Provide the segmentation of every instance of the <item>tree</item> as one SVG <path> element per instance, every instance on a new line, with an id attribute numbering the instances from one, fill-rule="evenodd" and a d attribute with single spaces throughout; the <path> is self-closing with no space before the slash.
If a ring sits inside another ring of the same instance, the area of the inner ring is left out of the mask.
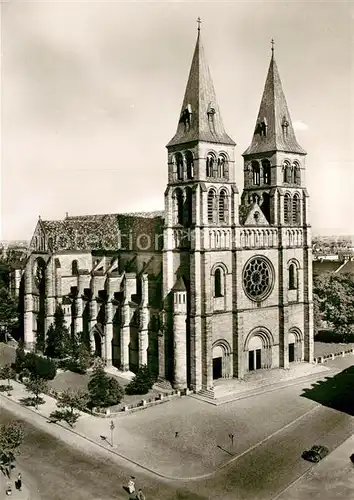
<path id="1" fill-rule="evenodd" d="M 90 397 L 90 407 L 105 407 L 114 405 L 120 402 L 124 394 L 124 390 L 116 379 L 107 375 L 104 370 L 104 366 L 101 360 L 97 360 L 94 365 L 93 371 L 88 386 Z"/>
<path id="2" fill-rule="evenodd" d="M 68 389 L 58 395 L 57 404 L 58 408 L 62 408 L 62 410 L 58 410 L 54 411 L 50 414 L 50 419 L 53 421 L 63 420 L 67 422 L 72 428 L 80 416 L 80 413 L 74 410 L 79 410 L 83 411 L 86 409 L 90 399 L 90 395 L 87 391 L 79 390 L 72 390 Z"/>
<path id="3" fill-rule="evenodd" d="M 16 356 L 15 361 L 13 364 L 13 368 L 15 369 L 16 373 L 21 373 L 24 367 L 25 360 L 26 358 L 26 354 L 23 347 L 23 342 L 19 342 L 18 346 L 16 349 Z"/>
<path id="4" fill-rule="evenodd" d="M 46 346 L 45 354 L 50 357 L 59 359 L 67 357 L 71 352 L 71 340 L 69 331 L 65 323 L 64 313 L 61 307 L 59 305 L 55 312 L 54 319 L 54 325 L 50 325 L 47 333 Z"/>
<path id="5" fill-rule="evenodd" d="M 142 365 L 139 369 L 135 376 L 130 383 L 126 386 L 125 390 L 126 394 L 144 394 L 148 393 L 154 384 L 154 380 L 148 369 L 147 365 Z"/>
<path id="6" fill-rule="evenodd" d="M 350 337 L 354 332 L 354 278 L 349 274 L 341 274 L 329 273 L 325 275 L 315 277 L 313 294 L 316 309 L 317 306 L 323 318 L 328 323 L 333 330 L 335 334 L 341 335 L 344 341 L 348 341 Z"/>
<path id="7" fill-rule="evenodd" d="M 38 409 L 38 405 L 44 403 L 44 401 L 40 396 L 41 394 L 46 392 L 48 390 L 48 386 L 46 381 L 40 378 L 31 378 L 25 382 L 26 390 L 30 393 L 34 395 L 33 399 L 36 409 Z"/>
<path id="8" fill-rule="evenodd" d="M 10 386 L 10 379 L 15 379 L 16 375 L 16 374 L 15 370 L 10 366 L 12 365 L 6 365 L 2 367 L 0 367 L 0 379 L 7 379 L 8 383 L 9 388 Z"/>
<path id="9" fill-rule="evenodd" d="M 22 423 L 17 421 L 13 421 L 6 424 L 0 425 L 0 467 L 3 473 L 5 474 L 10 478 L 11 471 L 14 466 L 15 459 L 15 455 L 19 447 L 22 443 L 24 438 L 24 434 L 23 427 Z"/>
<path id="10" fill-rule="evenodd" d="M 8 329 L 14 329 L 18 324 L 19 317 L 18 308 L 18 299 L 12 297 L 8 289 L 3 286 L 0 286 L 0 325 L 4 326 Z"/>
<path id="11" fill-rule="evenodd" d="M 32 377 L 36 378 L 40 378 L 46 380 L 51 380 L 55 378 L 56 374 L 56 366 L 54 362 L 50 358 L 41 356 L 31 352 L 26 354 L 25 359 L 22 366 L 30 372 Z"/>

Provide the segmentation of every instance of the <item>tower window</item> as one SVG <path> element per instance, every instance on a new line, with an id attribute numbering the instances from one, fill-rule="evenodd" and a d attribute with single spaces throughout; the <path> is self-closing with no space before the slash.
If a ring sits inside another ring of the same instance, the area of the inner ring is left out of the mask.
<path id="1" fill-rule="evenodd" d="M 186 227 L 190 227 L 192 223 L 192 196 L 193 198 L 192 189 L 187 187 L 184 205 L 184 220 Z"/>
<path id="2" fill-rule="evenodd" d="M 283 183 L 289 183 L 290 181 L 290 164 L 288 161 L 284 161 L 282 171 L 283 169 Z"/>
<path id="3" fill-rule="evenodd" d="M 293 290 L 297 289 L 298 285 L 297 281 L 297 268 L 295 264 L 293 263 L 291 263 L 288 270 L 288 282 L 289 290 Z"/>
<path id="4" fill-rule="evenodd" d="M 224 189 L 220 192 L 219 199 L 219 221 L 222 222 L 226 222 L 226 211 L 227 195 Z"/>
<path id="5" fill-rule="evenodd" d="M 206 176 L 210 178 L 211 177 L 213 177 L 213 173 L 215 164 L 215 158 L 213 154 L 209 153 L 207 156 L 206 161 Z"/>
<path id="6" fill-rule="evenodd" d="M 284 197 L 284 222 L 285 224 L 289 224 L 290 222 L 291 202 L 290 196 L 287 192 Z"/>
<path id="7" fill-rule="evenodd" d="M 226 168 L 225 170 L 226 163 L 226 159 L 224 155 L 220 155 L 218 158 L 218 177 L 220 177 L 222 178 L 226 176 Z"/>
<path id="8" fill-rule="evenodd" d="M 175 155 L 175 159 L 177 171 L 177 180 L 183 180 L 184 176 L 184 166 L 182 154 L 178 153 Z"/>
<path id="9" fill-rule="evenodd" d="M 263 193 L 262 198 L 263 196 L 263 200 L 261 208 L 262 208 L 262 210 L 269 223 L 270 221 L 270 195 L 267 193 Z"/>
<path id="10" fill-rule="evenodd" d="M 296 185 L 300 185 L 301 183 L 301 178 L 300 167 L 298 162 L 294 162 L 293 164 L 293 168 L 294 182 Z"/>
<path id="11" fill-rule="evenodd" d="M 191 151 L 186 151 L 185 156 L 187 171 L 187 179 L 193 179 L 194 175 L 194 168 L 193 153 L 192 155 Z"/>
<path id="12" fill-rule="evenodd" d="M 293 197 L 292 204 L 292 222 L 295 224 L 299 224 L 300 222 L 300 199 L 298 194 L 296 192 Z"/>
<path id="13" fill-rule="evenodd" d="M 269 160 L 264 160 L 262 161 L 263 179 L 263 183 L 269 185 L 271 182 L 271 171 L 270 164 Z"/>
<path id="14" fill-rule="evenodd" d="M 219 268 L 218 267 L 215 271 L 214 276 L 214 297 L 222 297 L 223 295 L 223 273 L 221 269 Z"/>
<path id="15" fill-rule="evenodd" d="M 75 260 L 73 261 L 72 262 L 72 275 L 74 276 L 78 275 L 78 262 L 79 261 Z"/>
<path id="16" fill-rule="evenodd" d="M 175 223 L 183 225 L 183 213 L 184 209 L 183 204 L 183 194 L 181 190 L 177 189 L 175 192 L 174 198 L 175 206 Z"/>
<path id="17" fill-rule="evenodd" d="M 260 167 L 258 162 L 257 161 L 253 161 L 252 164 L 252 171 L 253 181 L 253 185 L 260 185 Z"/>
<path id="18" fill-rule="evenodd" d="M 214 216 L 215 210 L 215 203 L 216 197 L 215 192 L 212 188 L 208 193 L 208 222 L 214 222 L 215 218 Z"/>

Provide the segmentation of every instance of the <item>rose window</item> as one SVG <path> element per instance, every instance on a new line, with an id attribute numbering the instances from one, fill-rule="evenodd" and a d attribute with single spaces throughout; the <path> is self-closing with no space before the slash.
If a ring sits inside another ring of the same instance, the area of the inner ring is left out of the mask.
<path id="1" fill-rule="evenodd" d="M 246 295 L 251 299 L 256 301 L 265 299 L 271 293 L 273 282 L 273 272 L 272 267 L 269 261 L 262 257 L 253 257 L 246 265 L 243 272 L 243 285 Z"/>

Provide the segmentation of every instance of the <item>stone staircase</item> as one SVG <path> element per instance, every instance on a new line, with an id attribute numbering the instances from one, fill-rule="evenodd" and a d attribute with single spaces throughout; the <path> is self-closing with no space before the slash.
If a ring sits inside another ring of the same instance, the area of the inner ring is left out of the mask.
<path id="1" fill-rule="evenodd" d="M 215 399 L 215 393 L 213 389 L 201 389 L 201 390 L 197 392 L 197 395 L 210 400 L 211 399 Z"/>
<path id="2" fill-rule="evenodd" d="M 162 378 L 158 378 L 158 379 L 154 385 L 154 387 L 158 389 L 162 389 L 168 391 L 172 391 L 173 389 L 173 388 L 170 381 L 167 380 Z"/>

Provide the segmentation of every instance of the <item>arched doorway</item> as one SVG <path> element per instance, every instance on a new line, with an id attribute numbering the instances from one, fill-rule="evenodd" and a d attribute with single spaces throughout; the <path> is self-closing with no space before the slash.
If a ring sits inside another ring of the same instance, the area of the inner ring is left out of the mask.
<path id="1" fill-rule="evenodd" d="M 300 330 L 294 328 L 289 331 L 288 336 L 288 349 L 289 363 L 294 362 L 298 362 L 303 361 L 303 351 L 304 353 L 303 344 L 303 337 Z"/>
<path id="2" fill-rule="evenodd" d="M 231 355 L 231 350 L 230 346 L 227 341 L 223 340 L 219 340 L 214 343 L 212 348 L 213 376 L 213 380 L 221 378 L 227 378 L 231 376 L 231 369 L 230 365 Z"/>
<path id="3" fill-rule="evenodd" d="M 93 336 L 94 343 L 93 347 L 94 351 L 94 355 L 102 358 L 103 351 L 102 347 L 103 343 L 104 336 L 103 338 L 103 333 L 100 328 L 99 325 L 96 324 L 93 329 Z"/>
<path id="4" fill-rule="evenodd" d="M 246 339 L 245 346 L 245 356 L 244 360 L 247 371 L 252 372 L 260 369 L 271 368 L 272 366 L 272 353 L 273 339 L 271 333 L 265 329 L 264 329 L 251 332 Z"/>

